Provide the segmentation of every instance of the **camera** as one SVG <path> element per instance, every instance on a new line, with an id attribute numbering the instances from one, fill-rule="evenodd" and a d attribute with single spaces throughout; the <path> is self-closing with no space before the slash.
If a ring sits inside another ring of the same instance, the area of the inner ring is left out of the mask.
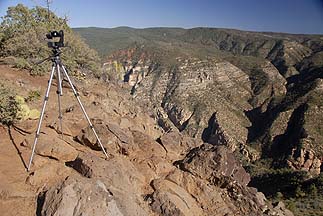
<path id="1" fill-rule="evenodd" d="M 58 31 L 60 32 L 56 31 L 52 31 L 47 34 L 46 33 L 46 38 L 50 40 L 54 40 L 55 38 L 59 38 L 59 41 L 49 41 L 48 43 L 48 47 L 51 48 L 57 49 L 61 47 L 64 47 L 64 34 L 63 30 Z"/>
<path id="2" fill-rule="evenodd" d="M 47 34 L 46 35 L 47 39 L 52 39 L 56 37 L 60 37 L 64 36 L 64 34 L 62 30 L 60 32 L 56 31 L 52 31 Z"/>

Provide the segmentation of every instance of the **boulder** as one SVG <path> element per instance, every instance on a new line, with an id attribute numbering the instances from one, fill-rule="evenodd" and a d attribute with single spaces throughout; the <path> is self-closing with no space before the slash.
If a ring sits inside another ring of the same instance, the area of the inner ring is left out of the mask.
<path id="1" fill-rule="evenodd" d="M 161 215 L 170 216 L 176 215 L 181 216 L 198 216 L 203 215 L 203 211 L 198 205 L 193 197 L 186 191 L 180 187 L 176 184 L 168 180 L 156 180 L 152 182 L 152 184 L 155 190 L 153 197 L 153 202 L 151 206 L 153 210 Z"/>
<path id="2" fill-rule="evenodd" d="M 111 123 L 103 124 L 105 123 L 101 122 L 94 125 L 94 127 L 103 145 L 107 150 L 107 152 L 121 154 L 126 155 L 130 155 L 137 148 L 134 144 L 132 133 L 127 129 L 121 129 L 118 125 Z M 76 140 L 80 142 L 83 145 L 90 147 L 91 149 L 100 151 L 102 150 L 91 128 L 89 127 L 84 128 L 78 136 L 76 136 Z"/>
<path id="3" fill-rule="evenodd" d="M 77 159 L 67 164 L 84 176 L 90 178 L 103 178 L 115 187 L 127 192 L 133 191 L 139 194 L 140 188 L 145 184 L 145 178 L 130 161 L 124 159 L 124 157 L 120 157 L 116 156 L 109 160 L 102 159 L 95 155 L 90 153 L 85 154 L 80 154 Z M 132 188 L 131 190 L 128 188 Z M 83 171 L 86 170 L 86 172 Z"/>
<path id="4" fill-rule="evenodd" d="M 81 130 L 80 134 L 76 136 L 76 140 L 80 142 L 81 144 L 89 147 L 94 150 L 101 150 L 101 148 L 90 126 L 87 127 Z M 103 124 L 95 124 L 94 127 L 96 131 L 99 135 L 104 134 L 107 132 L 107 129 L 105 125 Z M 101 136 L 100 137 L 101 139 Z"/>
<path id="5" fill-rule="evenodd" d="M 76 160 L 67 163 L 67 165 L 73 168 L 83 176 L 95 181 L 99 180 L 106 185 L 107 190 L 111 192 L 115 201 L 124 215 L 147 215 L 151 211 L 148 207 L 147 203 L 144 202 L 143 197 L 145 194 L 145 188 L 148 183 L 144 175 L 137 170 L 137 169 L 130 161 L 126 160 L 124 156 L 116 156 L 109 160 L 102 159 L 95 155 L 90 153 L 85 154 L 81 153 Z"/>
<path id="6" fill-rule="evenodd" d="M 174 131 L 170 131 L 170 132 L 163 134 L 159 139 L 159 141 L 166 151 L 167 157 L 168 160 L 174 161 L 182 159 L 187 154 L 189 150 L 196 147 L 201 143 L 195 139 L 185 136 L 183 136 L 180 132 Z"/>
<path id="7" fill-rule="evenodd" d="M 138 131 L 134 130 L 136 131 L 132 131 L 132 135 L 134 140 L 135 145 L 139 148 L 135 149 L 137 150 L 137 156 L 139 153 L 141 157 L 144 158 L 150 158 L 154 156 L 156 156 L 162 158 L 166 158 L 166 152 L 164 148 L 157 142 L 147 135 L 142 132 Z"/>
<path id="8" fill-rule="evenodd" d="M 224 146 L 215 146 L 208 144 L 203 144 L 203 145 L 190 151 L 190 152 L 183 160 L 176 163 L 184 170 L 190 171 L 193 175 L 198 176 L 203 179 L 209 179 L 213 178 L 220 179 L 224 176 L 225 177 L 229 177 L 240 184 L 244 186 L 248 184 L 250 180 L 250 176 L 244 169 L 241 165 L 235 158 L 233 154 Z"/>
<path id="9" fill-rule="evenodd" d="M 107 123 L 106 125 L 108 130 L 114 135 L 116 136 L 121 143 L 129 144 L 129 145 L 133 144 L 133 138 L 131 132 L 127 130 L 121 129 L 118 125 L 110 123 Z"/>
<path id="10" fill-rule="evenodd" d="M 59 135 L 50 131 L 47 132 L 49 133 L 43 136 L 42 134 L 37 144 L 35 152 L 39 155 L 46 157 L 52 158 L 63 162 L 74 160 L 77 157 L 78 153 L 76 149 L 70 145 L 68 144 L 63 140 L 57 137 L 59 136 Z"/>
<path id="11" fill-rule="evenodd" d="M 111 215 L 122 216 L 124 215 L 121 211 L 113 198 L 112 192 L 108 191 L 104 183 L 98 180 L 94 181 L 82 178 L 78 178 L 69 177 L 65 181 L 50 189 L 46 192 L 43 205 L 41 208 L 41 215 L 47 216 L 50 215 L 63 216 L 67 215 L 71 216 L 88 215 Z"/>
<path id="12" fill-rule="evenodd" d="M 175 167 L 166 161 L 166 152 L 164 148 L 160 144 L 154 140 L 149 136 L 139 131 L 134 130 L 132 133 L 134 138 L 134 142 L 137 148 L 135 152 L 131 156 L 130 154 L 130 159 L 136 167 L 145 177 L 147 182 L 149 182 L 156 178 L 157 178 L 161 175 L 164 175 L 171 171 Z"/>
<path id="13" fill-rule="evenodd" d="M 63 118 L 62 121 L 63 134 L 69 136 L 73 136 L 73 133 L 71 129 L 73 125 L 72 125 L 71 121 L 67 120 Z M 56 120 L 51 123 L 47 125 L 48 127 L 53 129 L 59 134 L 61 134 L 61 132 L 59 120 Z"/>
<path id="14" fill-rule="evenodd" d="M 37 157 L 35 157 L 35 161 L 37 164 L 34 164 L 36 165 L 32 167 L 33 170 L 28 177 L 27 176 L 26 182 L 28 185 L 40 187 L 53 185 L 54 184 L 58 181 L 64 179 L 71 174 L 72 170 L 68 167 L 65 166 L 65 165 L 52 160 L 43 162 L 40 166 L 38 163 L 41 161 L 37 161 Z"/>
<path id="15" fill-rule="evenodd" d="M 24 121 L 20 121 L 16 122 L 14 126 L 15 126 L 15 128 L 22 132 L 26 134 L 31 134 L 36 132 L 37 128 L 37 123 L 39 123 L 35 120 L 28 120 Z"/>

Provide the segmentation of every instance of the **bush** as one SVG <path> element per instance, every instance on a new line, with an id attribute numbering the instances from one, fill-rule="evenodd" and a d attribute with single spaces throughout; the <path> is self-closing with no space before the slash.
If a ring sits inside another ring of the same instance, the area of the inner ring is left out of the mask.
<path id="1" fill-rule="evenodd" d="M 302 189 L 300 185 L 298 185 L 295 190 L 295 197 L 300 198 L 300 197 L 304 197 L 306 194 Z"/>
<path id="2" fill-rule="evenodd" d="M 30 108 L 26 103 L 25 99 L 21 96 L 17 95 L 15 98 L 16 103 L 17 101 L 18 111 L 16 116 L 17 120 L 20 120 L 35 119 L 39 118 L 40 114 L 40 112 L 36 109 L 30 109 Z"/>
<path id="3" fill-rule="evenodd" d="M 26 102 L 31 102 L 36 101 L 40 99 L 41 95 L 39 90 L 32 90 L 28 92 L 28 95 L 25 99 Z"/>
<path id="4" fill-rule="evenodd" d="M 14 91 L 4 84 L 5 83 L 0 82 L 0 123 L 7 125 L 11 125 L 17 117 L 18 109 L 18 105 L 15 99 L 16 93 L 15 95 Z"/>
<path id="5" fill-rule="evenodd" d="M 45 36 L 49 31 L 58 30 L 64 30 L 65 36 L 65 41 L 69 43 L 69 48 L 63 48 L 62 59 L 67 68 L 72 72 L 81 71 L 82 73 L 87 72 L 93 72 L 94 74 L 98 74 L 100 60 L 97 53 L 93 50 L 77 35 L 68 27 L 66 18 L 57 17 L 54 13 L 50 12 L 48 13 L 47 9 L 41 7 L 37 7 L 30 9 L 19 3 L 16 7 L 8 7 L 7 14 L 2 18 L 3 20 L 0 26 L 0 57 L 15 57 L 14 66 L 18 68 L 22 68 L 30 70 L 32 74 L 38 75 L 43 74 L 49 70 L 51 63 L 49 62 L 45 62 L 40 65 L 35 65 L 34 63 L 51 55 L 51 49 L 47 47 Z"/>
<path id="6" fill-rule="evenodd" d="M 16 58 L 13 64 L 14 67 L 20 69 L 28 69 L 32 68 L 28 62 L 28 61 L 22 58 Z"/>
<path id="7" fill-rule="evenodd" d="M 287 203 L 286 207 L 293 212 L 297 211 L 296 210 L 296 204 L 294 200 L 292 199 L 284 201 Z"/>
<path id="8" fill-rule="evenodd" d="M 309 195 L 313 197 L 316 197 L 318 192 L 317 187 L 316 188 L 315 184 L 311 184 L 309 188 Z"/>

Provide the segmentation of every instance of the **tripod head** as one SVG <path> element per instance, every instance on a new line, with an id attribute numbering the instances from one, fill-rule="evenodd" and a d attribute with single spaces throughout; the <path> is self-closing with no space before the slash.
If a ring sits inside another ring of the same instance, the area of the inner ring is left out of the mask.
<path id="1" fill-rule="evenodd" d="M 35 63 L 35 65 L 41 64 L 46 61 L 49 60 L 50 60 L 53 62 L 60 59 L 60 55 L 62 52 L 60 49 L 61 47 L 65 47 L 64 40 L 64 34 L 63 30 L 58 31 L 52 31 L 46 34 L 46 38 L 50 41 L 47 42 L 48 47 L 51 48 L 52 48 L 52 55 L 42 60 Z M 58 42 L 54 40 L 57 38 L 59 38 Z"/>
<path id="2" fill-rule="evenodd" d="M 48 43 L 47 44 L 49 48 L 58 49 L 65 46 L 64 43 L 64 34 L 63 30 L 58 31 L 60 32 L 56 31 L 52 31 L 47 34 L 46 33 L 46 38 L 52 41 L 48 41 Z M 59 38 L 59 41 L 54 41 L 55 38 Z"/>

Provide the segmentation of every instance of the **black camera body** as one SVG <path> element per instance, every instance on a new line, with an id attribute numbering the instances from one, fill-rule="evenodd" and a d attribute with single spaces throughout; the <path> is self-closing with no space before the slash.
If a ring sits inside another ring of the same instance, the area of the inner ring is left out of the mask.
<path id="1" fill-rule="evenodd" d="M 48 43 L 48 47 L 51 48 L 57 49 L 61 47 L 62 47 L 66 46 L 64 44 L 64 34 L 63 30 L 58 31 L 60 32 L 56 31 L 52 31 L 47 34 L 46 35 L 47 39 L 52 40 L 56 39 L 54 38 L 59 38 L 59 41 L 49 41 Z"/>

